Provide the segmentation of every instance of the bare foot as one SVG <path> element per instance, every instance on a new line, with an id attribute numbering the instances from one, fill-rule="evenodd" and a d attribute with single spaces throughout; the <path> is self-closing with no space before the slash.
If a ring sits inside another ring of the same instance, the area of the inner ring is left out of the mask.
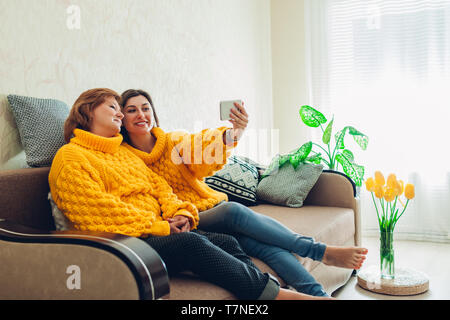
<path id="1" fill-rule="evenodd" d="M 347 247 L 327 246 L 322 260 L 324 264 L 338 267 L 354 269 L 360 269 L 366 257 L 368 250 L 364 248 L 358 247 Z"/>

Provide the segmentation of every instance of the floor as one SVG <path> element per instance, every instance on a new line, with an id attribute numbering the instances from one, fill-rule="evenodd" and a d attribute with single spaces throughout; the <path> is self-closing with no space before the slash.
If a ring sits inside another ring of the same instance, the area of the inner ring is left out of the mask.
<path id="1" fill-rule="evenodd" d="M 440 243 L 409 241 L 405 241 L 399 240 L 395 242 L 395 266 L 412 268 L 427 274 L 429 281 L 429 290 L 422 294 L 411 296 L 392 296 L 375 293 L 361 288 L 357 283 L 357 275 L 352 276 L 346 285 L 333 293 L 334 297 L 344 300 L 401 300 L 405 299 L 409 300 L 413 299 L 424 300 L 450 300 L 450 244 Z M 379 239 L 366 237 L 362 239 L 362 245 L 369 250 L 366 260 L 362 268 L 372 265 L 379 265 Z"/>

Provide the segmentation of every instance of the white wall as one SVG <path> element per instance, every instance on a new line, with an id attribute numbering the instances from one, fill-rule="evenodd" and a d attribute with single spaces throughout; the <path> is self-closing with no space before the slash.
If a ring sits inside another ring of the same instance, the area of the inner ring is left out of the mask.
<path id="1" fill-rule="evenodd" d="M 305 30 L 304 19 L 304 0 L 271 0 L 271 35 L 273 78 L 272 83 L 273 88 L 274 128 L 279 130 L 279 134 L 280 140 L 279 145 L 280 153 L 286 153 L 300 146 L 311 138 L 310 136 L 311 132 L 301 121 L 298 111 L 302 105 L 309 104 L 309 98 L 307 88 L 307 78 L 305 52 L 306 47 L 304 31 Z"/>
<path id="2" fill-rule="evenodd" d="M 219 100 L 242 98 L 250 115 L 249 133 L 272 129 L 272 87 L 270 39 L 270 0 L 49 0 L 0 0 L 0 93 L 12 93 L 38 97 L 59 99 L 71 106 L 81 92 L 94 87 L 108 87 L 120 92 L 129 88 L 140 88 L 148 90 L 152 95 L 163 127 L 168 130 L 183 128 L 189 131 L 227 124 L 219 121 Z M 65 11 L 72 3 L 80 8 L 80 29 L 69 29 L 67 23 L 73 16 Z M 239 150 L 242 154 L 250 153 L 244 140 Z M 261 149 L 267 148 L 267 142 L 260 138 Z"/>

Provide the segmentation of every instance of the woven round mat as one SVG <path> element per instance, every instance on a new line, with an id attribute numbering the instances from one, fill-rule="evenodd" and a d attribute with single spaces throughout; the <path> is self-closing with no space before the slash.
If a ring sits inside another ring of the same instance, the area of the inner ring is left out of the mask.
<path id="1" fill-rule="evenodd" d="M 422 293 L 429 289 L 429 282 L 428 278 L 424 273 L 408 268 L 395 268 L 395 279 L 381 279 L 379 266 L 371 266 L 358 272 L 357 278 L 359 286 L 367 290 L 378 293 L 392 295 L 414 295 Z"/>

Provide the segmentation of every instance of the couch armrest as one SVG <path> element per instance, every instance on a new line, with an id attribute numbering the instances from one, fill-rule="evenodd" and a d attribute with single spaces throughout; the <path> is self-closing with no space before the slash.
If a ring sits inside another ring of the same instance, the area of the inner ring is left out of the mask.
<path id="1" fill-rule="evenodd" d="M 169 294 L 169 279 L 165 265 L 155 250 L 146 243 L 140 239 L 117 234 L 90 232 L 68 231 L 62 232 L 58 231 L 44 232 L 0 219 L 0 261 L 2 261 L 2 271 L 0 275 L 0 299 L 157 299 Z"/>
<path id="2" fill-rule="evenodd" d="M 305 205 L 311 205 L 328 206 L 348 208 L 353 208 L 355 199 L 355 189 L 354 184 L 346 175 L 333 171 L 324 171 L 320 176 L 313 188 L 310 191 L 305 201 Z"/>
<path id="3" fill-rule="evenodd" d="M 355 244 L 359 246 L 361 243 L 361 221 L 360 204 L 359 199 L 356 195 L 356 188 L 354 182 L 346 175 L 336 171 L 324 170 L 315 185 L 311 190 L 304 202 L 305 205 L 326 206 L 348 208 L 353 209 L 355 214 L 354 218 L 355 222 Z"/>
<path id="4" fill-rule="evenodd" d="M 0 170 L 0 209 L 0 217 L 8 221 L 35 228 L 41 230 L 54 230 L 55 228 L 51 212 L 50 204 L 47 197 L 49 192 L 48 175 L 51 167 L 43 167 L 41 168 L 31 168 L 11 170 Z"/>

